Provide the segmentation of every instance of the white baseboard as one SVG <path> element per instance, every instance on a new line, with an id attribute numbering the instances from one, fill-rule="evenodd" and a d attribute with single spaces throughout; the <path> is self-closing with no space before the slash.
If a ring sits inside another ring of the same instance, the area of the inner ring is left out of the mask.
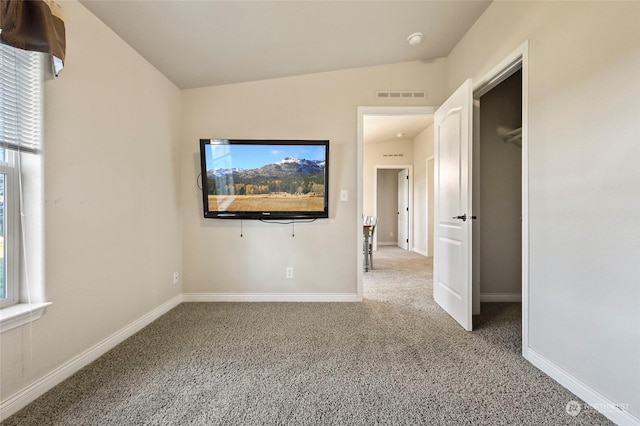
<path id="1" fill-rule="evenodd" d="M 480 302 L 522 302 L 522 293 L 480 293 Z"/>
<path id="2" fill-rule="evenodd" d="M 635 426 L 640 425 L 640 419 L 621 407 L 626 402 L 613 402 L 598 392 L 574 377 L 564 370 L 534 351 L 530 348 L 523 349 L 523 357 L 529 361 L 534 366 L 542 371 L 585 402 L 590 407 L 580 407 L 583 409 L 587 408 L 594 409 L 619 426 Z M 568 414 L 567 423 L 571 423 L 571 419 Z"/>
<path id="3" fill-rule="evenodd" d="M 178 295 L 107 338 L 48 373 L 27 387 L 9 397 L 0 403 L 0 421 L 4 420 L 18 411 L 75 373 L 95 360 L 163 315 L 183 302 L 183 295 Z"/>
<path id="4" fill-rule="evenodd" d="M 356 294 L 346 293 L 184 293 L 183 298 L 184 302 L 361 302 L 363 298 Z"/>

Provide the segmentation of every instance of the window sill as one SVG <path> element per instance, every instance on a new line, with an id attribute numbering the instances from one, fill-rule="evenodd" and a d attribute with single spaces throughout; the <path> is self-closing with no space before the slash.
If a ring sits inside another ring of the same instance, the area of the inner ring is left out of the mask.
<path id="1" fill-rule="evenodd" d="M 16 328 L 37 320 L 42 316 L 46 308 L 53 304 L 50 302 L 45 302 L 43 303 L 21 303 L 5 308 L 0 309 L 0 333 Z"/>

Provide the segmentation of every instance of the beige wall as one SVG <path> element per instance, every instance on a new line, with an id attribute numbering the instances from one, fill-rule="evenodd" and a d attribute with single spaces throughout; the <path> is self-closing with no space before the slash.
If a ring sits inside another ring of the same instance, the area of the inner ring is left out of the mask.
<path id="1" fill-rule="evenodd" d="M 390 167 L 397 166 L 412 166 L 412 173 L 413 184 L 411 226 L 412 233 L 410 249 L 426 256 L 427 238 L 427 211 L 426 160 L 434 154 L 433 142 L 434 138 L 434 130 L 432 125 L 412 139 L 398 140 L 364 145 L 363 208 L 365 214 L 374 215 L 373 202 L 374 180 L 376 166 Z M 377 243 L 397 243 L 397 218 L 387 218 L 386 223 L 381 223 L 376 238 Z M 394 188 L 389 196 L 384 198 L 384 203 L 388 204 L 393 200 L 393 208 L 381 209 L 381 195 L 380 180 L 377 187 L 378 215 L 382 218 L 387 217 L 392 209 L 397 216 L 397 170 L 393 179 Z M 388 173 L 384 173 L 384 178 L 389 179 Z M 391 185 L 385 181 L 384 185 Z M 393 237 L 389 233 L 393 231 Z"/>
<path id="2" fill-rule="evenodd" d="M 434 129 L 432 124 L 414 138 L 413 149 L 414 181 L 413 192 L 414 190 L 413 212 L 413 245 L 412 250 L 424 255 L 432 255 L 431 250 L 428 250 L 427 231 L 433 232 L 433 217 L 429 215 L 428 209 L 429 196 L 431 196 L 431 202 L 433 202 L 433 194 L 431 189 L 431 195 L 427 186 L 427 159 L 434 155 Z M 433 237 L 431 233 L 431 241 Z"/>
<path id="3" fill-rule="evenodd" d="M 0 397 L 2 401 L 179 294 L 182 288 L 172 284 L 172 271 L 182 272 L 180 214 L 178 199 L 180 176 L 179 150 L 181 123 L 181 97 L 178 89 L 77 2 L 64 2 L 67 34 L 67 63 L 60 77 L 45 83 L 44 151 L 46 271 L 45 276 L 45 298 L 53 303 L 42 318 L 29 325 L 0 334 L 1 366 Z"/>
<path id="4" fill-rule="evenodd" d="M 376 167 L 381 166 L 385 168 L 402 165 L 404 166 L 413 165 L 413 139 L 399 139 L 386 142 L 372 143 L 364 144 L 363 157 L 363 214 L 370 215 L 375 215 L 375 210 L 374 205 L 375 199 L 374 194 L 376 171 Z"/>
<path id="5" fill-rule="evenodd" d="M 283 294 L 355 295 L 357 291 L 356 272 L 361 266 L 357 258 L 361 235 L 357 228 L 358 219 L 362 212 L 357 212 L 357 106 L 399 105 L 375 99 L 375 91 L 398 87 L 427 90 L 429 94 L 428 104 L 439 104 L 444 98 L 444 60 L 437 60 L 429 63 L 415 62 L 189 90 L 184 92 L 184 127 L 182 153 L 182 179 L 183 249 L 186 293 Z M 291 226 L 244 221 L 242 238 L 239 221 L 206 219 L 202 217 L 201 194 L 197 187 L 199 138 L 241 138 L 330 139 L 330 218 L 307 224 L 296 224 L 293 238 Z M 341 189 L 349 190 L 349 201 L 341 202 L 338 195 Z M 294 280 L 284 278 L 286 266 L 294 267 Z"/>
<path id="6" fill-rule="evenodd" d="M 327 73 L 180 92 L 77 2 L 64 2 L 67 25 L 68 61 L 61 77 L 46 84 L 45 154 L 46 298 L 54 302 L 41 321 L 1 334 L 1 396 L 3 400 L 181 292 L 171 281 L 171 272 L 182 270 L 185 293 L 355 293 L 357 263 L 357 184 L 356 106 L 391 104 L 374 99 L 375 90 L 411 89 L 429 91 L 428 105 L 439 105 L 465 78 L 479 78 L 528 38 L 529 42 L 530 290 L 530 349 L 590 388 L 617 403 L 630 404 L 630 412 L 640 418 L 640 287 L 640 248 L 636 224 L 640 213 L 639 100 L 640 44 L 638 30 L 640 2 L 494 2 L 445 61 L 418 62 Z M 331 138 L 331 218 L 296 227 L 296 236 L 291 238 L 291 227 L 245 221 L 243 238 L 237 221 L 203 220 L 198 183 L 198 140 L 205 137 Z M 296 267 L 295 279 L 284 281 L 284 265 Z M 349 189 L 349 202 L 339 202 L 339 189 Z"/>
<path id="7" fill-rule="evenodd" d="M 638 78 L 640 74 L 640 2 L 494 2 L 448 57 L 448 92 L 452 91 L 469 77 L 478 79 L 525 41 L 529 39 L 529 218 L 530 280 L 528 297 L 530 350 L 594 391 L 614 402 L 629 405 L 629 411 L 640 419 L 640 270 L 638 261 L 640 254 L 637 220 L 640 215 L 640 166 L 640 86 Z"/>

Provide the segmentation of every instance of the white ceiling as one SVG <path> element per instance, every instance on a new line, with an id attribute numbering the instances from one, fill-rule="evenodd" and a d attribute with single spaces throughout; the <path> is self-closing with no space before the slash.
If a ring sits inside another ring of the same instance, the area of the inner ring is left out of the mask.
<path id="1" fill-rule="evenodd" d="M 315 0 L 281 1 L 265 0 L 252 1 L 239 0 L 79 0 L 85 6 L 162 73 L 182 89 L 186 89 L 393 63 L 430 59 L 447 56 L 462 37 L 489 5 L 491 1 L 469 0 L 424 0 L 402 1 L 355 0 L 341 1 Z M 432 115 L 380 116 L 365 116 L 364 125 L 364 143 L 396 140 L 399 132 L 406 134 L 401 138 L 413 138 L 432 123 Z M 416 46 L 409 45 L 406 38 L 415 31 L 425 34 L 422 43 Z"/>
<path id="2" fill-rule="evenodd" d="M 490 1 L 436 1 L 384 1 L 362 0 L 340 1 L 272 1 L 268 0 L 254 1 L 234 0 L 224 1 L 154 0 L 80 0 L 86 7 L 181 89 L 185 89 L 352 68 L 445 57 L 489 5 Z M 407 37 L 413 32 L 422 32 L 425 37 L 421 44 L 413 47 L 406 42 Z"/>
<path id="3" fill-rule="evenodd" d="M 363 115 L 363 142 L 366 144 L 384 142 L 403 139 L 413 139 L 421 132 L 433 123 L 433 114 L 421 115 Z M 402 132 L 402 136 L 397 135 Z"/>

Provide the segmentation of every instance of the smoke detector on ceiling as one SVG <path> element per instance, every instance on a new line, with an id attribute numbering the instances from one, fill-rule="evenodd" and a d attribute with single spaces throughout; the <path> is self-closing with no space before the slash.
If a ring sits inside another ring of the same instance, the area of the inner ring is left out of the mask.
<path id="1" fill-rule="evenodd" d="M 423 36 L 423 34 L 419 32 L 417 32 L 408 36 L 407 41 L 411 46 L 419 44 L 422 40 Z"/>

